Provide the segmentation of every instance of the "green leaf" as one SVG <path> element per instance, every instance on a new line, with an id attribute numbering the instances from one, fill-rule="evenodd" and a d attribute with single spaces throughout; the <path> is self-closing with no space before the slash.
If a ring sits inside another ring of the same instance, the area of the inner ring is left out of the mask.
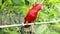
<path id="1" fill-rule="evenodd" d="M 19 6 L 23 6 L 25 4 L 20 0 L 12 0 L 13 4 L 14 5 Z"/>
<path id="2" fill-rule="evenodd" d="M 49 2 L 60 2 L 59 0 L 49 0 Z"/>

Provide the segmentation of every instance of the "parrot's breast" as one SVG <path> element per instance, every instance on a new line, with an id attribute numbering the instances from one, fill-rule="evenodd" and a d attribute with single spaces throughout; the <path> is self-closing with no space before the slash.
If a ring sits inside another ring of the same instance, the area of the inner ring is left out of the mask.
<path id="1" fill-rule="evenodd" d="M 27 21 L 32 21 L 36 19 L 37 15 L 37 11 L 36 10 L 33 10 L 29 11 L 29 12 L 26 18 Z"/>

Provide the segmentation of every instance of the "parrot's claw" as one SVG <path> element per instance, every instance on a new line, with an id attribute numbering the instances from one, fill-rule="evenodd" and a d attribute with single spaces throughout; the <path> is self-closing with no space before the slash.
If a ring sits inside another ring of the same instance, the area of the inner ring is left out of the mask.
<path id="1" fill-rule="evenodd" d="M 35 22 L 34 25 L 36 25 Z"/>

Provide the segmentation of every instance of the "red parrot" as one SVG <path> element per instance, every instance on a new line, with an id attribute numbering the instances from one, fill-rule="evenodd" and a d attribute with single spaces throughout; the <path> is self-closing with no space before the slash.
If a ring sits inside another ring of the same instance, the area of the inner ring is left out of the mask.
<path id="1" fill-rule="evenodd" d="M 34 21 L 37 17 L 37 15 L 39 10 L 42 10 L 43 5 L 41 4 L 37 4 L 30 9 L 29 10 L 27 16 L 25 18 L 24 24 L 28 23 L 32 23 L 32 21 Z M 26 25 L 23 27 L 28 28 L 32 25 Z"/>

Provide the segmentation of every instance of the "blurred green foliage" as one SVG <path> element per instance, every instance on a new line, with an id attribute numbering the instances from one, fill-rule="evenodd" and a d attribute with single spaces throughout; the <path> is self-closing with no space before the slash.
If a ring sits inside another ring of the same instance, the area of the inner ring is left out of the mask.
<path id="1" fill-rule="evenodd" d="M 42 10 L 38 14 L 37 18 L 35 22 L 41 22 L 42 21 L 42 22 L 47 22 L 47 21 L 49 22 L 49 21 L 52 21 L 52 20 L 58 20 L 59 19 L 60 20 L 60 0 L 42 0 L 41 1 L 39 0 L 39 1 L 38 0 L 0 0 L 0 10 L 2 10 L 2 11 L 0 11 L 0 17 L 1 17 L 0 20 L 1 21 L 1 18 L 2 18 L 2 21 L 3 21 L 2 23 L 4 24 L 9 24 L 9 21 L 11 24 L 15 24 L 16 23 L 17 24 L 18 22 L 22 22 L 23 21 L 24 22 L 24 20 L 22 20 L 22 18 L 20 19 L 20 17 L 22 17 L 25 18 L 28 12 L 29 9 L 32 8 L 32 7 L 34 4 L 39 3 L 40 4 L 42 2 L 43 3 L 43 10 Z M 36 34 L 60 34 L 60 23 L 55 23 L 55 24 L 43 24 L 43 25 L 36 25 L 36 28 L 35 29 L 36 29 L 36 32 L 35 32 Z M 19 27 L 5 28 L 4 29 L 0 29 L 0 34 L 20 34 L 19 30 L 20 30 Z M 4 12 L 1 14 L 1 12 Z M 19 21 L 20 20 L 20 21 Z M 21 21 L 22 20 L 22 21 Z M 0 22 L 1 23 L 1 22 Z"/>

